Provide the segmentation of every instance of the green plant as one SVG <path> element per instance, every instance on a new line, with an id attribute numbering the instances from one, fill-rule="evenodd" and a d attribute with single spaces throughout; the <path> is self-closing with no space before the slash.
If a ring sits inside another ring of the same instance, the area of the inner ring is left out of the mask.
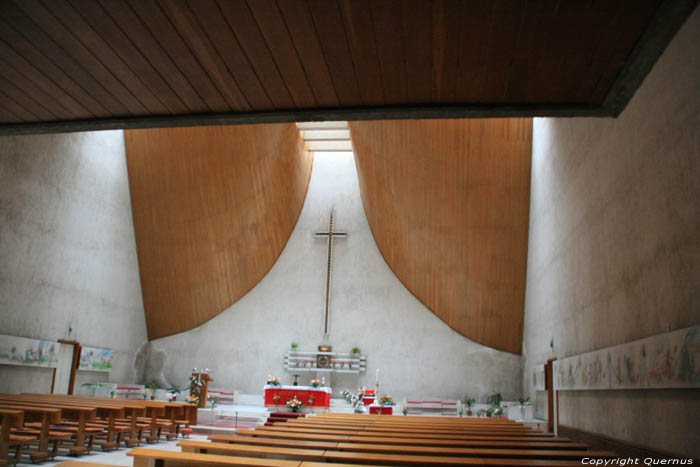
<path id="1" fill-rule="evenodd" d="M 153 390 L 160 389 L 160 386 L 158 382 L 154 380 L 153 380 L 146 385 L 146 388 Z"/>
<path id="2" fill-rule="evenodd" d="M 519 405 L 522 407 L 529 406 L 527 405 L 532 405 L 532 402 L 530 402 L 530 397 L 526 397 L 528 398 L 520 398 L 519 401 Z"/>
<path id="3" fill-rule="evenodd" d="M 298 343 L 294 342 L 292 342 L 291 345 L 291 350 L 293 351 L 297 351 L 299 347 Z"/>
<path id="4" fill-rule="evenodd" d="M 473 398 L 465 398 L 465 400 L 464 402 L 467 407 L 468 410 L 471 410 L 475 402 L 475 399 Z"/>
<path id="5" fill-rule="evenodd" d="M 405 416 L 407 416 L 408 412 L 408 408 L 405 404 L 402 408 L 402 414 Z"/>
<path id="6" fill-rule="evenodd" d="M 351 354 L 358 355 L 360 354 L 360 348 L 358 347 L 353 347 L 351 350 Z"/>
<path id="7" fill-rule="evenodd" d="M 491 406 L 495 408 L 499 407 L 503 399 L 501 394 L 499 393 L 495 393 L 493 394 L 487 398 L 487 403 Z"/>

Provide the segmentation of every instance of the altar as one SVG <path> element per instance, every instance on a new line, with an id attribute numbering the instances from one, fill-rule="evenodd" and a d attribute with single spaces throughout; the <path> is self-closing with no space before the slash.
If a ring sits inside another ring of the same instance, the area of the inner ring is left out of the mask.
<path id="1" fill-rule="evenodd" d="M 282 386 L 272 385 L 264 385 L 264 391 L 265 395 L 264 400 L 265 407 L 284 407 L 288 401 L 295 397 L 303 403 L 305 408 L 326 409 L 330 408 L 332 390 L 328 387 L 297 386 L 289 385 Z M 314 401 L 310 404 L 310 398 Z M 276 396 L 280 397 L 275 401 Z"/>
<path id="2" fill-rule="evenodd" d="M 389 405 L 371 404 L 369 406 L 369 413 L 372 414 L 389 415 L 393 415 L 393 406 Z"/>

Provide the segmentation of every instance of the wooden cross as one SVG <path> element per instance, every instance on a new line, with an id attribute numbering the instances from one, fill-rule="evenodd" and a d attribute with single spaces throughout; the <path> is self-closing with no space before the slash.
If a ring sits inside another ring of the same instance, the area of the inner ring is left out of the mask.
<path id="1" fill-rule="evenodd" d="M 329 310 L 331 290 L 332 255 L 334 238 L 337 237 L 343 238 L 347 237 L 347 233 L 343 232 L 334 232 L 334 215 L 331 211 L 330 217 L 329 228 L 327 232 L 319 232 L 315 233 L 315 237 L 327 237 L 328 252 L 326 284 L 325 303 L 324 326 L 324 335 L 329 335 Z"/>

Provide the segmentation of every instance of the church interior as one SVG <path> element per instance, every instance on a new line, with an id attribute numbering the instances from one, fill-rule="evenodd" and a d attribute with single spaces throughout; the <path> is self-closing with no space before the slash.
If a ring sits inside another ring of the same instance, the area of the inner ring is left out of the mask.
<path id="1" fill-rule="evenodd" d="M 694 0 L 545 1 L 373 0 L 9 0 L 0 3 L 0 465 L 127 466 L 554 466 L 700 463 L 700 13 Z"/>

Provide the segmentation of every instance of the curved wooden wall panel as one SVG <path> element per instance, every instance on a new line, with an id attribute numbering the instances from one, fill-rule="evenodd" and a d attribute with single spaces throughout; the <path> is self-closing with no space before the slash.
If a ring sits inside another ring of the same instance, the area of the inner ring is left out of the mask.
<path id="1" fill-rule="evenodd" d="M 468 338 L 488 346 L 517 354 L 521 353 L 528 233 L 532 119 L 464 119 L 460 120 L 416 120 L 351 122 L 350 126 L 364 208 L 378 247 L 392 270 L 411 292 L 448 325 Z"/>
<path id="2" fill-rule="evenodd" d="M 191 329 L 211 319 L 240 298 L 258 283 L 277 260 L 294 228 L 303 205 L 311 173 L 312 155 L 304 151 L 304 145 L 295 124 L 276 124 L 133 130 L 125 132 L 130 188 L 142 288 L 149 338 L 155 339 Z"/>

